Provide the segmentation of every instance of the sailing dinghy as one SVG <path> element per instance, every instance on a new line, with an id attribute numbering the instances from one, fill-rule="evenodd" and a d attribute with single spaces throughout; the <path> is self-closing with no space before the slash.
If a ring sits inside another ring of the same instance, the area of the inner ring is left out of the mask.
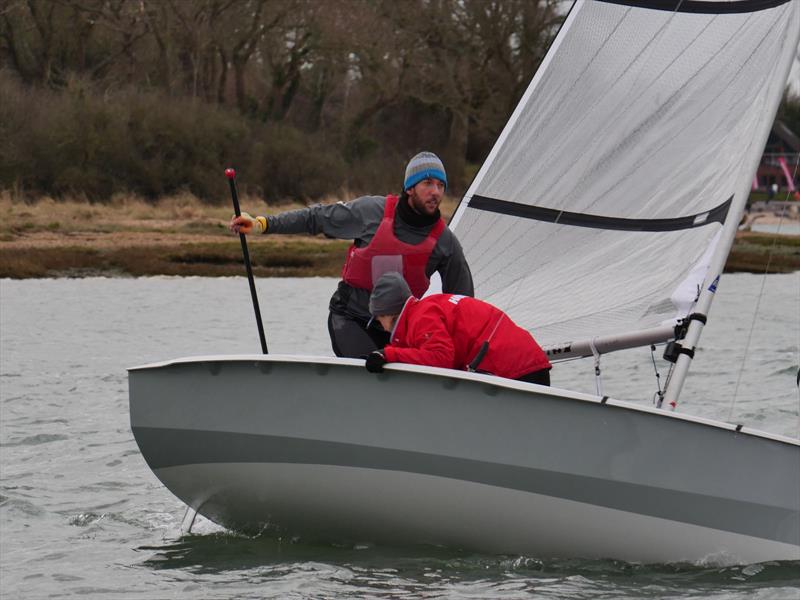
<path id="1" fill-rule="evenodd" d="M 654 1 L 576 1 L 538 71 L 451 220 L 472 268 L 478 296 L 506 310 L 518 324 L 529 327 L 556 364 L 553 378 L 560 385 L 557 360 L 587 356 L 599 374 L 603 354 L 626 348 L 663 344 L 674 366 L 656 407 L 622 402 L 601 394 L 592 395 L 472 373 L 410 365 L 389 365 L 382 375 L 367 374 L 362 360 L 273 355 L 187 357 L 129 370 L 131 427 L 145 460 L 164 485 L 193 510 L 226 527 L 251 532 L 267 529 L 315 539 L 440 544 L 491 552 L 655 562 L 716 560 L 731 563 L 800 559 L 800 441 L 674 411 L 708 313 L 800 38 L 800 0 Z"/>

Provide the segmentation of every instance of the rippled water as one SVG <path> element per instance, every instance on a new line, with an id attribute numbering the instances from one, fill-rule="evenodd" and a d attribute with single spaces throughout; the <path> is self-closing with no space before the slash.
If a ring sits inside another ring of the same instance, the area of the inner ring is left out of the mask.
<path id="1" fill-rule="evenodd" d="M 253 539 L 232 535 L 201 519 L 191 535 L 180 535 L 184 506 L 161 485 L 142 460 L 129 428 L 126 366 L 188 355 L 259 352 L 259 347 L 246 280 L 189 278 L 0 280 L 0 595 L 4 598 L 86 597 L 155 598 L 730 598 L 799 599 L 800 561 L 729 567 L 718 565 L 635 565 L 610 561 L 550 560 L 545 557 L 490 556 L 432 547 L 389 548 L 324 546 L 262 537 Z M 800 274 L 763 277 L 743 274 L 725 276 L 680 406 L 684 412 L 742 423 L 776 433 L 800 438 L 799 397 L 795 381 L 800 341 Z M 271 353 L 330 354 L 325 325 L 327 300 L 336 282 L 330 279 L 265 279 L 257 284 Z M 649 350 L 606 356 L 603 367 L 605 394 L 647 403 L 657 386 Z M 554 369 L 554 384 L 594 392 L 592 364 L 577 361 Z M 663 382 L 667 366 L 657 359 Z"/>

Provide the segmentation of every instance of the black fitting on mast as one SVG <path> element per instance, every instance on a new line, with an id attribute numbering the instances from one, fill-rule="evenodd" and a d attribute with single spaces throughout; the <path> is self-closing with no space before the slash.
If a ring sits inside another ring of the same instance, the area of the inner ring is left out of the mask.
<path id="1" fill-rule="evenodd" d="M 684 338 L 688 329 L 690 322 L 695 320 L 701 322 L 704 326 L 707 322 L 707 316 L 701 313 L 692 313 L 684 318 L 679 320 L 674 329 L 675 333 L 675 339 L 680 340 Z"/>
<path id="2" fill-rule="evenodd" d="M 674 363 L 678 360 L 679 355 L 684 354 L 693 359 L 695 353 L 694 348 L 686 348 L 676 341 L 672 341 L 667 344 L 664 351 L 663 358 L 669 362 Z"/>
<path id="3" fill-rule="evenodd" d="M 704 325 L 707 323 L 707 315 L 700 313 L 691 313 L 676 324 L 675 329 L 675 339 L 667 344 L 664 351 L 663 358 L 669 362 L 675 363 L 681 354 L 685 354 L 690 358 L 694 358 L 694 348 L 685 348 L 678 341 L 685 338 L 689 325 L 693 321 L 698 321 Z"/>
<path id="4" fill-rule="evenodd" d="M 700 322 L 704 325 L 707 323 L 707 316 L 701 313 L 692 313 L 683 320 L 688 321 L 696 320 Z"/>

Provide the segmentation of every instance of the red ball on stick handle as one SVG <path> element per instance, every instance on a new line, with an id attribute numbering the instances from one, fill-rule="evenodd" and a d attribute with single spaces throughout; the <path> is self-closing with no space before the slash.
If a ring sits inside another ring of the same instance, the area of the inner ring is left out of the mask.
<path id="1" fill-rule="evenodd" d="M 225 171 L 225 176 L 229 179 L 234 179 L 236 175 L 235 170 L 232 168 L 227 168 Z"/>

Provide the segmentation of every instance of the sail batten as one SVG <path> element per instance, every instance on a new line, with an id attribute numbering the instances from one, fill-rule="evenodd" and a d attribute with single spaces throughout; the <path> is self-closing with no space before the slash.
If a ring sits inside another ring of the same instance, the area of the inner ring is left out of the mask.
<path id="1" fill-rule="evenodd" d="M 531 330 L 543 346 L 563 344 L 567 341 L 622 336 L 668 327 L 691 312 L 709 275 L 709 265 L 729 250 L 730 232 L 739 221 L 757 162 L 800 37 L 800 0 L 765 2 L 590 2 L 576 1 L 553 45 L 451 221 L 471 266 L 478 296 L 503 307 L 517 323 Z"/>
<path id="2" fill-rule="evenodd" d="M 703 226 L 714 222 L 724 223 L 732 201 L 732 197 L 710 210 L 683 217 L 652 219 L 631 219 L 557 210 L 529 204 L 517 203 L 477 195 L 470 198 L 469 209 L 481 210 L 523 218 L 581 227 L 630 231 L 663 231 L 685 229 Z"/>
<path id="3" fill-rule="evenodd" d="M 646 9 L 673 12 L 680 12 L 704 14 L 716 14 L 749 13 L 772 8 L 786 3 L 792 0 L 734 0 L 728 1 L 716 0 L 598 0 L 602 2 Z"/>

